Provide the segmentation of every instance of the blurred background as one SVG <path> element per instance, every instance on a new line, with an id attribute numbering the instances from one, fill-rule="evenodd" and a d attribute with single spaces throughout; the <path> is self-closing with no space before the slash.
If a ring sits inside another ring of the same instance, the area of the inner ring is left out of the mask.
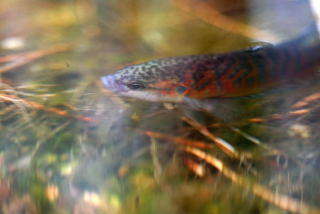
<path id="1" fill-rule="evenodd" d="M 0 213 L 9 214 L 32 213 L 69 213 L 80 214 L 103 213 L 281 213 L 320 213 L 319 198 L 320 178 L 319 127 L 319 92 L 317 76 L 311 80 L 285 85 L 264 95 L 240 100 L 243 117 L 227 122 L 222 121 L 211 112 L 191 109 L 187 106 L 168 103 L 153 103 L 118 97 L 102 87 L 99 77 L 113 72 L 124 66 L 156 58 L 183 55 L 211 53 L 222 53 L 256 45 L 287 41 L 305 32 L 314 19 L 309 2 L 304 0 L 207 0 L 71 0 L 0 0 Z"/>

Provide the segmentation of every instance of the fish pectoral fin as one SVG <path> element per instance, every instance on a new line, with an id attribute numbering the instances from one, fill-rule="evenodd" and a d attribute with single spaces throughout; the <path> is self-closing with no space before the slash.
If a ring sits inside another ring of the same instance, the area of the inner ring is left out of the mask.
<path id="1" fill-rule="evenodd" d="M 241 106 L 235 99 L 222 98 L 208 99 L 195 99 L 187 97 L 185 97 L 184 100 L 187 105 L 194 110 L 202 110 L 206 111 L 211 114 L 218 119 L 224 121 L 230 121 L 241 118 L 242 107 Z"/>

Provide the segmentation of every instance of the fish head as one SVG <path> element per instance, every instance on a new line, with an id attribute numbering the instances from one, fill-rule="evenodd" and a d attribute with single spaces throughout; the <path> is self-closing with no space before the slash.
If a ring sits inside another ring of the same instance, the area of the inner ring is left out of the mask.
<path id="1" fill-rule="evenodd" d="M 114 73 L 101 77 L 102 82 L 105 87 L 114 93 L 123 96 L 137 98 L 152 101 L 156 101 L 179 102 L 183 101 L 183 97 L 187 95 L 188 91 L 187 84 L 181 80 L 182 71 L 177 71 L 179 62 L 167 60 L 154 60 L 146 63 L 129 66 L 117 71 Z"/>

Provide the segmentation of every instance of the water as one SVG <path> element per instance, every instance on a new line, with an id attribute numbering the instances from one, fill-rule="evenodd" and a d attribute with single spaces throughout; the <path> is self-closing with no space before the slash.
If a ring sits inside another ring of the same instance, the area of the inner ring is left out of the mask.
<path id="1" fill-rule="evenodd" d="M 281 87 L 264 95 L 240 100 L 235 104 L 241 108 L 242 116 L 226 122 L 219 115 L 191 109 L 187 106 L 173 104 L 152 103 L 131 99 L 122 99 L 105 90 L 100 83 L 100 76 L 110 73 L 125 65 L 160 57 L 229 51 L 249 46 L 258 41 L 272 42 L 285 40 L 299 34 L 312 17 L 307 5 L 298 1 L 285 1 L 276 4 L 259 1 L 250 1 L 247 5 L 240 1 L 235 1 L 231 4 L 212 5 L 226 13 L 223 18 L 205 10 L 208 6 L 191 5 L 190 1 L 122 1 L 80 0 L 76 1 L 4 0 L 0 2 L 0 34 L 1 56 L 11 56 L 1 57 L 0 114 L 0 213 L 208 213 L 257 213 L 318 212 L 319 169 L 318 100 L 310 98 L 304 106 L 300 101 L 311 95 L 317 99 L 317 81 L 304 81 Z M 214 157 L 218 159 L 215 163 L 209 162 Z"/>

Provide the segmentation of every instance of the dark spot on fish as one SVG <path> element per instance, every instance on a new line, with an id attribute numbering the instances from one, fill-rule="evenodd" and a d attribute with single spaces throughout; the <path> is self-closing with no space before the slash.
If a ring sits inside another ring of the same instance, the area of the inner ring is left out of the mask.
<path id="1" fill-rule="evenodd" d="M 198 70 L 192 74 L 192 76 L 193 80 L 197 82 L 201 80 L 203 77 L 204 79 L 204 72 L 198 71 Z"/>
<path id="2" fill-rule="evenodd" d="M 183 94 L 187 89 L 186 87 L 182 86 L 178 86 L 177 88 L 176 86 L 176 90 L 179 94 Z"/>

